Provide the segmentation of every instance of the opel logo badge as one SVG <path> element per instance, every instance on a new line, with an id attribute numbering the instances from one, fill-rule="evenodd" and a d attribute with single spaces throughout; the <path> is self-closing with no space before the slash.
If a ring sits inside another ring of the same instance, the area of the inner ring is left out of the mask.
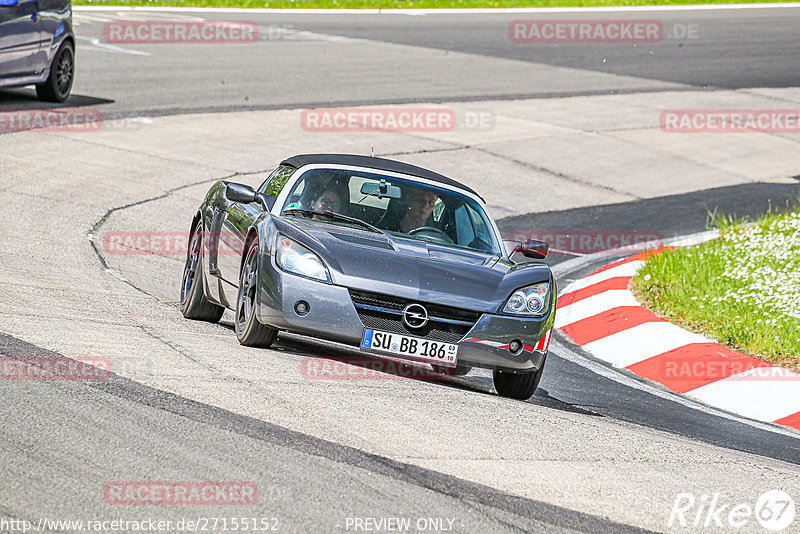
<path id="1" fill-rule="evenodd" d="M 426 309 L 420 304 L 410 304 L 403 309 L 402 322 L 410 328 L 416 329 L 421 328 L 428 323 L 428 314 Z"/>

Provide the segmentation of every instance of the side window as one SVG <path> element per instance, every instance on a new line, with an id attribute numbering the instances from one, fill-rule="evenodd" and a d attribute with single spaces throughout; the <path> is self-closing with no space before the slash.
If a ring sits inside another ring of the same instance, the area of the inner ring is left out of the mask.
<path id="1" fill-rule="evenodd" d="M 295 168 L 286 166 L 280 166 L 268 177 L 260 192 L 273 197 L 277 197 L 279 195 L 286 183 L 296 170 Z"/>
<path id="2" fill-rule="evenodd" d="M 441 198 L 438 198 L 434 206 L 433 213 L 433 218 L 434 222 L 438 223 L 440 222 L 446 206 L 445 205 Z"/>
<path id="3" fill-rule="evenodd" d="M 486 236 L 490 235 L 490 232 L 483 218 L 474 210 L 470 208 L 468 211 L 473 224 L 473 226 L 476 230 L 477 235 L 481 236 L 482 238 L 486 239 Z"/>
<path id="4" fill-rule="evenodd" d="M 492 248 L 491 243 L 493 242 L 492 233 L 485 220 L 477 211 L 471 208 L 468 208 L 468 212 L 471 220 L 473 229 L 475 230 L 476 236 L 483 244 L 476 245 L 477 248 L 486 250 L 487 252 L 491 252 Z"/>
<path id="5" fill-rule="evenodd" d="M 455 216 L 457 232 L 457 242 L 459 245 L 466 246 L 474 240 L 475 236 L 471 219 L 467 211 L 466 205 L 463 205 L 455 210 Z"/>

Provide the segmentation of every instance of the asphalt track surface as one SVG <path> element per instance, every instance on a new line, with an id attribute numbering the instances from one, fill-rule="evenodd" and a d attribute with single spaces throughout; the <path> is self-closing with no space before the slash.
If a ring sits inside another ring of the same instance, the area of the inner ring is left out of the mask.
<path id="1" fill-rule="evenodd" d="M 70 105 L 96 106 L 111 116 L 142 116 L 379 103 L 457 101 L 755 87 L 796 87 L 800 62 L 796 50 L 796 29 L 800 22 L 800 10 L 775 9 L 760 11 L 658 13 L 666 28 L 696 24 L 698 39 L 670 40 L 651 45 L 521 47 L 508 42 L 507 28 L 514 15 L 349 16 L 228 14 L 203 15 L 206 19 L 255 20 L 264 28 L 279 27 L 269 54 L 211 45 L 191 49 L 131 46 L 150 55 L 110 52 L 86 40 L 102 34 L 102 20 L 79 19 L 79 81 Z M 600 515 L 519 496 L 498 489 L 238 413 L 115 375 L 109 382 L 82 385 L 47 382 L 3 385 L 2 448 L 7 454 L 0 468 L 5 477 L 27 481 L 21 492 L 3 492 L 0 517 L 36 520 L 44 502 L 49 515 L 99 517 L 110 512 L 96 496 L 98 484 L 137 472 L 140 479 L 179 480 L 257 479 L 266 498 L 253 514 L 279 517 L 287 531 L 345 530 L 342 518 L 393 516 L 458 518 L 455 531 L 625 532 L 637 529 Z M 800 464 L 800 441 L 794 435 L 675 401 L 672 395 L 611 378 L 578 361 L 586 357 L 566 340 L 559 340 L 549 355 L 545 375 L 531 405 L 591 420 L 605 419 L 665 432 L 670 435 L 793 464 Z M 560 211 L 518 215 L 498 221 L 503 232 L 523 227 L 655 230 L 669 236 L 704 231 L 709 209 L 754 216 L 798 197 L 798 184 L 753 183 Z M 528 62 L 575 69 L 569 75 L 532 86 L 515 69 Z M 436 386 L 464 394 L 463 402 L 482 402 L 492 391 L 484 375 Z M 0 353 L 10 356 L 58 354 L 12 335 L 0 334 Z M 0 106 L 10 109 L 41 107 L 28 89 L 0 91 Z M 323 45 L 330 36 L 353 39 L 349 61 L 333 61 Z M 403 58 L 384 43 L 404 45 L 416 72 L 392 73 L 386 66 Z M 292 336 L 281 340 L 282 351 L 314 354 L 321 346 Z M 614 257 L 602 256 L 577 271 L 559 272 L 562 286 Z M 159 518 L 177 518 L 186 514 L 180 510 L 158 511 Z M 553 254 L 549 260 L 554 269 L 570 256 Z M 332 358 L 344 358 L 348 352 L 327 346 Z M 217 510 L 192 510 L 192 515 L 221 515 Z M 609 80 L 595 73 L 635 77 Z M 450 51 L 467 57 L 450 63 Z M 654 18 L 627 14 L 613 18 Z M 387 440 L 403 440 L 409 436 L 387 436 Z M 471 70 L 469 84 L 460 75 Z"/>
<path id="2" fill-rule="evenodd" d="M 256 21 L 264 47 L 210 45 L 171 47 L 148 44 L 109 47 L 104 38 L 104 24 L 118 18 L 106 11 L 79 12 L 80 60 L 71 105 L 101 105 L 106 114 L 143 115 L 334 105 L 444 101 L 618 93 L 678 89 L 707 89 L 762 87 L 794 87 L 800 83 L 800 59 L 796 53 L 796 29 L 800 23 L 800 10 L 789 8 L 759 10 L 650 12 L 623 13 L 494 15 L 341 15 L 229 13 L 148 13 L 148 20 L 191 19 Z M 515 19 L 554 20 L 568 19 L 658 20 L 665 28 L 661 42 L 632 44 L 516 44 L 509 39 L 509 23 Z M 0 105 L 11 107 L 41 107 L 30 90 L 0 90 Z M 531 77 L 526 66 L 547 65 L 578 70 L 575 76 Z M 347 39 L 351 42 L 342 53 L 323 46 L 329 39 Z M 610 83 L 602 74 L 632 77 Z M 406 48 L 386 48 L 388 43 L 401 44 Z"/>

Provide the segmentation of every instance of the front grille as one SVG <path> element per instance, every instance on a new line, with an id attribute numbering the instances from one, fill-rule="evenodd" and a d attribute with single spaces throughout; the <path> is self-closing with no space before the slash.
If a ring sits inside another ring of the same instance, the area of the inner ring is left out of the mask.
<path id="1" fill-rule="evenodd" d="M 351 297 L 362 322 L 368 328 L 386 331 L 394 333 L 424 337 L 437 341 L 456 343 L 471 329 L 480 317 L 481 313 L 439 305 L 422 303 L 428 311 L 429 321 L 423 328 L 409 329 L 401 320 L 401 311 L 409 304 L 416 303 L 416 301 L 385 295 L 354 290 L 350 290 Z"/>

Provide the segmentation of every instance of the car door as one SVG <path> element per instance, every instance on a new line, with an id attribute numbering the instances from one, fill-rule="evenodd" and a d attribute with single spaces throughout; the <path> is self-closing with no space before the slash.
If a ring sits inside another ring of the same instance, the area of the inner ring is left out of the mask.
<path id="1" fill-rule="evenodd" d="M 8 78 L 34 74 L 36 70 L 34 62 L 35 57 L 40 48 L 41 34 L 41 20 L 39 15 L 38 0 L 0 0 L 0 78 Z"/>
<path id="2" fill-rule="evenodd" d="M 214 227 L 212 231 L 220 231 L 217 239 L 218 245 L 218 254 L 217 263 L 219 275 L 222 280 L 238 288 L 239 278 L 239 270 L 244 247 L 244 242 L 247 232 L 257 217 L 263 213 L 263 207 L 256 203 L 242 204 L 231 202 L 226 210 L 220 210 L 214 213 Z M 226 298 L 232 303 L 231 297 L 226 289 Z"/>

